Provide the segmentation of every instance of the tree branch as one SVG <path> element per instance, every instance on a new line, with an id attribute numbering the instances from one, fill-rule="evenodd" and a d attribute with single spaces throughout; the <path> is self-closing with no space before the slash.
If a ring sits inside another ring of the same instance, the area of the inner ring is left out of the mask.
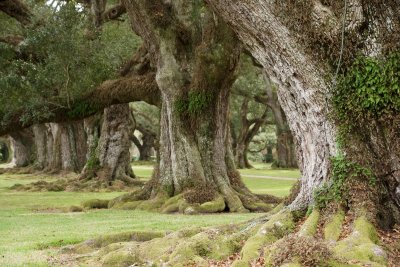
<path id="1" fill-rule="evenodd" d="M 29 9 L 24 3 L 19 0 L 1 0 L 0 3 L 0 10 L 18 21 L 23 25 L 28 25 L 31 21 L 31 15 L 32 15 Z"/>
<path id="2" fill-rule="evenodd" d="M 51 110 L 52 116 L 28 121 L 23 123 L 21 119 L 31 113 L 32 109 L 23 108 L 10 115 L 7 116 L 7 121 L 3 122 L 0 128 L 0 136 L 32 126 L 33 124 L 51 122 L 62 122 L 82 119 L 92 115 L 111 105 L 118 104 L 127 103 L 135 101 L 144 101 L 150 104 L 160 106 L 160 93 L 155 78 L 155 72 L 150 72 L 145 75 L 139 75 L 127 78 L 125 77 L 118 79 L 105 82 L 95 89 L 71 104 L 70 108 L 63 107 L 49 103 L 46 105 L 41 105 L 33 109 L 38 111 L 43 110 Z"/>

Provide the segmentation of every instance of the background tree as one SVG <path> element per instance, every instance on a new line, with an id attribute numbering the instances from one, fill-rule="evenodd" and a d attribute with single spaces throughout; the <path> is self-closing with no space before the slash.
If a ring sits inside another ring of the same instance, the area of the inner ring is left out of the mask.
<path id="1" fill-rule="evenodd" d="M 261 72 L 254 66 L 250 57 L 242 54 L 239 75 L 233 86 L 231 100 L 231 116 L 233 135 L 233 139 L 235 159 L 236 166 L 239 168 L 252 168 L 252 167 L 247 158 L 248 151 L 250 143 L 264 125 L 268 123 L 272 123 L 271 119 L 272 115 L 267 105 L 255 101 L 255 96 L 264 94 L 264 82 L 262 79 Z"/>
<path id="2" fill-rule="evenodd" d="M 263 73 L 258 64 L 251 56 L 245 55 L 242 59 L 240 74 L 233 87 L 232 106 L 232 117 L 234 133 L 235 155 L 236 163 L 239 168 L 247 168 L 251 167 L 247 159 L 247 153 L 249 145 L 252 140 L 258 133 L 262 126 L 266 124 L 276 124 L 276 131 L 277 141 L 276 143 L 277 157 L 273 166 L 285 168 L 297 167 L 295 148 L 294 142 L 284 114 L 280 106 L 276 92 L 276 89 L 269 79 Z M 236 104 L 239 100 L 240 105 Z"/>
<path id="3" fill-rule="evenodd" d="M 132 141 L 138 149 L 140 154 L 139 160 L 146 161 L 150 160 L 151 154 L 153 149 L 157 151 L 158 155 L 159 139 L 159 133 L 160 121 L 159 123 L 160 113 L 159 108 L 148 104 L 144 102 L 136 102 L 131 104 L 131 108 L 133 113 L 136 120 L 136 128 L 141 134 L 140 141 L 134 134 L 132 137 Z"/>

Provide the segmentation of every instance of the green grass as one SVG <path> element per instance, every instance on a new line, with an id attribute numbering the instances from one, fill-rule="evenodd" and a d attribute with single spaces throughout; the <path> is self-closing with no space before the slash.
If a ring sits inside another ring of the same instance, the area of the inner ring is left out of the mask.
<path id="1" fill-rule="evenodd" d="M 251 191 L 257 194 L 269 194 L 281 197 L 287 196 L 292 186 L 295 182 L 296 181 L 278 180 L 273 180 L 258 178 L 249 178 L 243 177 L 244 182 Z"/>
<path id="2" fill-rule="evenodd" d="M 301 176 L 299 169 L 272 169 L 270 164 L 258 163 L 251 163 L 255 167 L 252 169 L 243 169 L 239 170 L 243 177 L 254 175 L 261 176 L 275 177 L 282 178 L 300 178 Z M 147 178 L 151 177 L 152 171 L 152 165 L 148 164 L 145 166 L 140 166 L 133 164 L 133 169 L 136 175 L 140 177 Z"/>
<path id="3" fill-rule="evenodd" d="M 26 184 L 37 180 L 39 176 L 23 175 L 0 175 L 0 266 L 48 266 L 46 259 L 49 255 L 54 255 L 60 246 L 77 243 L 104 234 L 109 234 L 130 231 L 171 231 L 193 226 L 208 226 L 242 222 L 259 216 L 259 214 L 221 214 L 192 216 L 178 215 L 167 215 L 142 211 L 104 210 L 96 210 L 80 213 L 69 213 L 63 212 L 59 208 L 79 205 L 82 201 L 95 198 L 104 199 L 110 199 L 120 195 L 125 192 L 95 193 L 51 192 L 17 192 L 11 191 L 7 188 L 17 183 Z M 277 180 L 254 178 L 243 178 L 246 184 L 254 193 L 266 193 L 283 196 L 288 194 L 290 187 L 295 181 Z M 138 166 L 134 166 L 135 173 L 139 176 L 148 178 L 151 174 L 151 168 Z M 264 170 L 255 170 L 260 171 L 260 175 L 266 175 Z M 45 177 L 46 180 L 53 180 L 55 177 Z"/>

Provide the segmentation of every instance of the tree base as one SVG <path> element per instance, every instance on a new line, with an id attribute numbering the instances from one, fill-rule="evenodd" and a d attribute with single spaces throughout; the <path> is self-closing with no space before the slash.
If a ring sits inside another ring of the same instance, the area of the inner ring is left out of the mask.
<path id="1" fill-rule="evenodd" d="M 230 263 L 229 266 L 372 266 L 387 266 L 388 262 L 392 262 L 393 255 L 388 253 L 379 245 L 380 239 L 374 226 L 363 216 L 356 217 L 352 220 L 345 220 L 345 214 L 341 209 L 327 216 L 316 209 L 304 220 L 280 205 L 263 217 L 242 224 L 200 229 L 186 229 L 160 237 L 159 232 L 157 236 L 142 240 L 135 238 L 126 240 L 125 235 L 103 237 L 98 240 L 112 240 L 112 242 L 86 242 L 63 249 L 63 258 L 67 257 L 72 261 L 92 265 L 100 264 L 104 266 L 126 266 L 134 264 L 157 263 L 163 263 L 169 266 L 187 266 L 191 264 L 198 266 L 206 266 Z"/>
<path id="2" fill-rule="evenodd" d="M 139 190 L 119 197 L 110 201 L 109 207 L 112 208 L 134 210 L 134 209 L 145 210 L 167 213 L 181 213 L 189 215 L 203 213 L 234 212 L 268 212 L 282 200 L 279 198 L 267 195 L 255 195 L 244 189 L 238 188 L 229 193 L 234 195 L 228 195 L 215 191 L 211 191 L 207 188 L 195 188 L 187 190 L 183 193 L 171 197 L 164 191 L 160 190 L 153 197 L 151 192 L 154 192 L 154 185 L 151 180 L 145 187 Z M 236 198 L 240 203 L 241 208 L 233 211 L 229 210 L 228 202 Z"/>

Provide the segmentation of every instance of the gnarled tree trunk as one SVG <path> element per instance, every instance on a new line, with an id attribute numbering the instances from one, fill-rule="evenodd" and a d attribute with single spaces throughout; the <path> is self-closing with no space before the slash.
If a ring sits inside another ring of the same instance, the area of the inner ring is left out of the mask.
<path id="1" fill-rule="evenodd" d="M 48 164 L 47 170 L 51 172 L 56 172 L 63 171 L 80 173 L 86 161 L 86 152 L 87 148 L 86 143 L 86 137 L 83 126 L 83 121 L 76 121 L 78 122 L 56 123 L 50 123 L 50 129 L 51 135 L 49 134 L 46 141 Z"/>
<path id="2" fill-rule="evenodd" d="M 135 127 L 135 122 L 130 110 L 129 104 L 119 104 L 110 106 L 104 110 L 102 124 L 98 116 L 85 120 L 85 127 L 88 138 L 88 151 L 87 162 L 81 175 L 81 179 L 90 179 L 97 177 L 101 180 L 110 183 L 115 180 L 121 180 L 129 184 L 133 182 L 135 177 L 131 165 L 131 157 L 129 152 L 131 135 L 132 135 Z"/>

